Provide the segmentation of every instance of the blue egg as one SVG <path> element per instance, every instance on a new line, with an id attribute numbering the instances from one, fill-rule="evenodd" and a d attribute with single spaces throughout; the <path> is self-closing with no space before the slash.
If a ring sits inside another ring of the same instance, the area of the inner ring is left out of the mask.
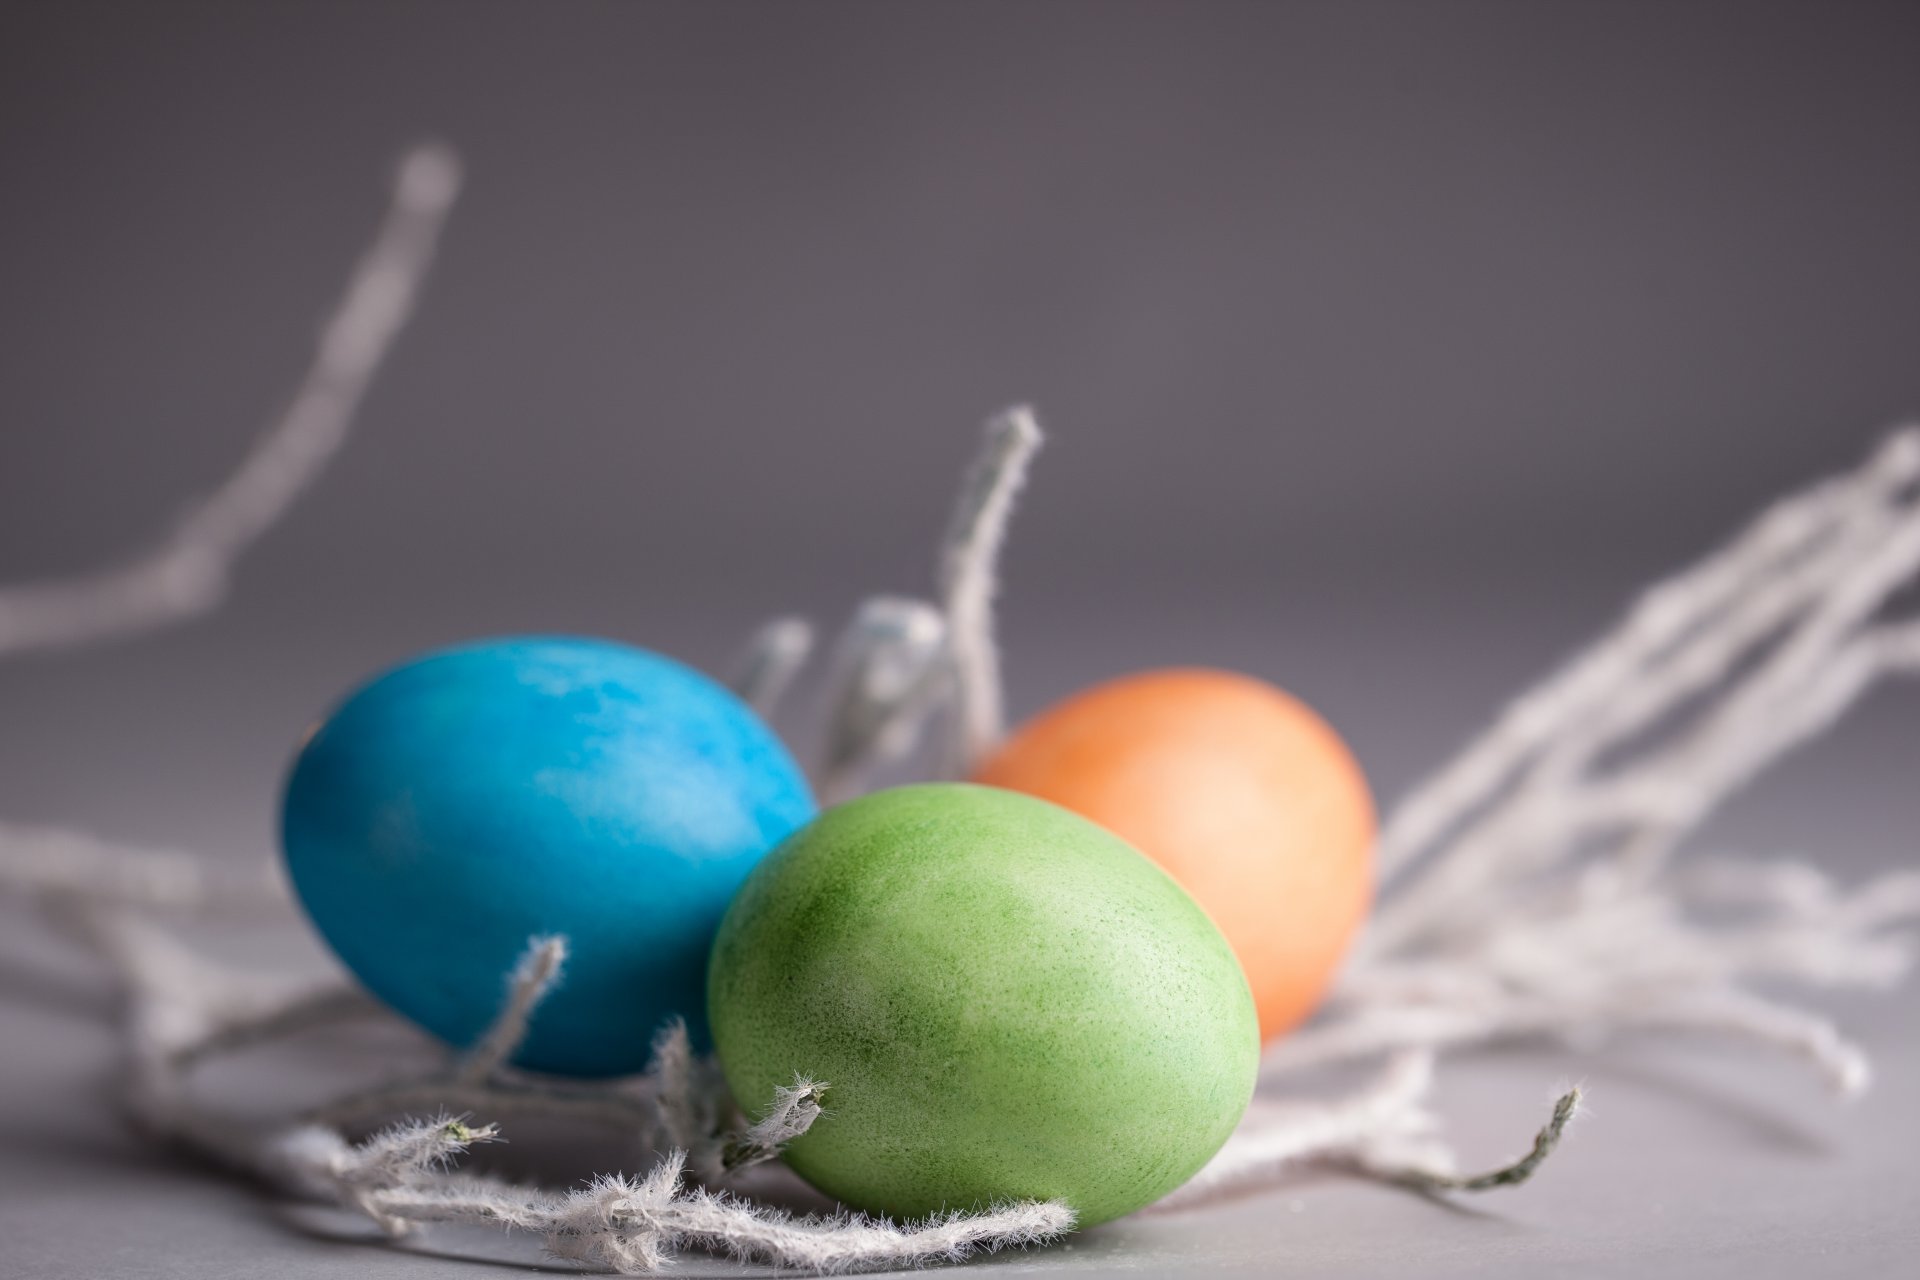
<path id="1" fill-rule="evenodd" d="M 676 1014 L 706 1043 L 704 977 L 711 940 L 736 889 L 764 854 L 816 812 L 806 780 L 775 734 L 733 693 L 675 661 L 610 641 L 538 637 L 481 642 L 420 656 L 359 688 L 307 741 L 294 764 L 283 804 L 283 846 L 293 886 L 325 940 L 374 995 L 455 1047 L 477 1040 L 501 1005 L 507 975 L 533 935 L 564 933 L 572 947 L 562 982 L 539 1008 L 516 1062 L 531 1069 L 575 1075 L 617 1075 L 644 1069 L 655 1029 Z"/>

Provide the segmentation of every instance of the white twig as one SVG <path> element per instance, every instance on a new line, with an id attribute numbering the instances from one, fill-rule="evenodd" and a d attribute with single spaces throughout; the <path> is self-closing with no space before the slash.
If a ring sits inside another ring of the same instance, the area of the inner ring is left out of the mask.
<path id="1" fill-rule="evenodd" d="M 471 1127 L 463 1119 L 442 1115 L 423 1120 L 399 1122 L 382 1129 L 359 1144 L 348 1144 L 332 1130 L 302 1126 L 272 1141 L 268 1157 L 304 1191 L 320 1194 L 363 1211 L 389 1235 L 404 1235 L 414 1223 L 408 1214 L 390 1209 L 388 1201 L 404 1198 L 404 1192 L 438 1184 L 440 1175 L 473 1145 L 498 1139 L 496 1126 Z"/>
<path id="2" fill-rule="evenodd" d="M 1379 1179 L 1431 1191 L 1482 1191 L 1524 1183 L 1554 1150 L 1578 1106 L 1580 1090 L 1564 1092 L 1528 1152 L 1515 1162 L 1469 1177 L 1454 1173 L 1452 1151 L 1438 1138 L 1438 1121 L 1426 1105 L 1433 1079 L 1433 1055 L 1427 1051 L 1405 1051 L 1394 1057 L 1374 1081 L 1346 1098 L 1268 1105 L 1264 1115 L 1251 1115 L 1219 1154 L 1189 1182 L 1154 1207 L 1160 1211 L 1185 1208 L 1270 1185 L 1306 1164 L 1332 1164 Z"/>
<path id="3" fill-rule="evenodd" d="M 959 1262 L 974 1254 L 1044 1243 L 1070 1232 L 1076 1218 L 1071 1208 L 1057 1201 L 1013 1202 L 974 1212 L 953 1212 L 903 1224 L 856 1215 L 827 1218 L 790 1216 L 698 1190 L 691 1194 L 681 1229 L 685 1240 L 744 1261 L 758 1261 L 818 1274 L 913 1267 L 938 1262 Z"/>
<path id="4" fill-rule="evenodd" d="M 932 713 L 948 702 L 951 733 L 944 749 L 943 772 L 962 777 L 975 759 L 998 741 L 1002 730 L 1002 695 L 992 613 L 997 561 L 1017 494 L 1043 437 L 1030 409 L 1021 405 L 988 422 L 983 447 L 964 480 L 943 544 L 938 569 L 942 608 L 916 600 L 882 596 L 864 602 L 836 647 L 826 744 L 815 781 L 823 802 L 831 804 L 851 798 L 869 772 L 904 758 L 915 748 Z"/>
<path id="5" fill-rule="evenodd" d="M 554 936 L 531 939 L 509 980 L 507 997 L 495 1021 L 470 1051 L 455 1076 L 456 1083 L 471 1085 L 488 1080 L 507 1063 L 525 1039 L 533 1011 L 560 979 L 567 956 L 567 944 L 563 938 Z"/>
<path id="6" fill-rule="evenodd" d="M 1072 1211 L 1057 1203 L 1026 1203 L 996 1207 L 979 1213 L 941 1215 L 905 1226 L 861 1217 L 794 1217 L 697 1188 L 683 1189 L 678 1153 L 671 1154 L 641 1181 L 605 1176 L 583 1190 L 561 1195 L 493 1183 L 399 1187 L 378 1197 L 377 1209 L 416 1221 L 480 1222 L 543 1233 L 551 1253 L 629 1274 L 648 1274 L 664 1268 L 675 1249 L 688 1247 L 813 1274 L 831 1274 L 958 1261 L 975 1252 L 1044 1242 L 1072 1229 Z"/>
<path id="7" fill-rule="evenodd" d="M 1920 917 L 1920 889 L 1895 876 L 1845 894 L 1808 867 L 1789 877 L 1763 866 L 1719 866 L 1709 886 L 1671 863 L 1681 841 L 1726 799 L 1789 750 L 1830 727 L 1880 676 L 1920 670 L 1920 622 L 1875 622 L 1889 599 L 1920 572 L 1920 433 L 1898 432 L 1857 472 L 1782 500 L 1725 549 L 1647 593 L 1615 632 L 1512 705 L 1492 731 L 1414 792 L 1387 822 L 1380 848 L 1387 869 L 1405 872 L 1386 894 L 1326 1019 L 1274 1046 L 1264 1068 L 1271 1075 L 1340 1057 L 1541 1037 L 1584 1043 L 1633 1029 L 1694 1030 L 1747 1039 L 1804 1057 L 1841 1093 L 1858 1092 L 1869 1076 L 1865 1056 L 1823 1018 L 1753 995 L 1749 983 L 1782 979 L 1813 985 L 1892 983 L 1913 963 L 1913 941 L 1888 930 Z"/>
<path id="8" fill-rule="evenodd" d="M 804 618 L 784 617 L 769 621 L 754 634 L 728 682 L 730 687 L 750 706 L 764 717 L 770 716 L 812 652 L 814 642 L 813 627 Z"/>
<path id="9" fill-rule="evenodd" d="M 119 846 L 71 829 L 0 822 L 0 896 L 40 901 L 82 899 L 90 903 L 188 913 L 246 913 L 285 908 L 285 886 L 271 865 L 263 862 L 238 870 L 225 870 L 197 855 L 175 850 Z"/>
<path id="10" fill-rule="evenodd" d="M 807 1132 L 823 1112 L 822 1101 L 827 1085 L 797 1075 L 793 1084 L 776 1088 L 773 1102 L 764 1116 L 727 1144 L 723 1157 L 724 1168 L 731 1173 L 778 1157 L 789 1142 Z"/>
<path id="11" fill-rule="evenodd" d="M 1729 609 L 1751 599 L 1756 586 L 1789 573 L 1797 558 L 1825 543 L 1862 508 L 1892 503 L 1920 474 L 1920 430 L 1896 432 L 1858 475 L 1822 482 L 1771 507 L 1726 548 L 1645 592 L 1621 625 L 1546 680 L 1514 700 L 1492 726 L 1398 804 L 1383 828 L 1379 850 L 1381 878 L 1388 883 L 1485 803 L 1549 742 L 1556 741 L 1634 686 L 1640 673 Z M 1722 669 L 1709 649 L 1708 672 Z"/>
<path id="12" fill-rule="evenodd" d="M 694 1085 L 694 1058 L 684 1022 L 674 1018 L 660 1029 L 654 1040 L 647 1075 L 658 1101 L 662 1129 L 668 1142 L 683 1151 L 701 1144 L 713 1132 L 712 1118 L 704 1114 L 705 1109 Z"/>
<path id="13" fill-rule="evenodd" d="M 993 601 L 997 588 L 997 562 L 1016 497 L 1043 436 L 1030 408 L 1017 405 L 988 422 L 984 449 L 962 490 L 944 545 L 940 577 L 941 599 L 947 623 L 947 648 L 955 682 L 954 736 L 949 748 L 949 772 L 961 776 L 998 743 L 1004 728 L 998 652 L 993 633 Z"/>
<path id="14" fill-rule="evenodd" d="M 898 761 L 914 748 L 924 723 L 948 688 L 948 673 L 944 664 L 945 620 L 931 604 L 907 598 L 880 596 L 864 601 L 836 646 L 823 757 L 817 772 L 816 788 L 824 804 L 839 803 L 857 794 L 861 781 L 872 771 Z"/>
<path id="15" fill-rule="evenodd" d="M 389 211 L 373 243 L 354 270 L 342 301 L 322 330 L 314 360 L 285 414 L 264 434 L 228 481 L 188 513 L 164 544 L 129 565 L 73 580 L 0 589 L 0 655 L 36 648 L 62 647 L 132 634 L 208 612 L 224 598 L 233 564 L 252 542 L 281 517 L 336 452 L 374 374 L 410 313 L 461 180 L 458 159 L 446 148 L 429 145 L 408 153 L 399 167 Z"/>
<path id="16" fill-rule="evenodd" d="M 1436 1123 L 1425 1105 L 1432 1085 L 1433 1054 L 1417 1050 L 1398 1055 L 1373 1082 L 1347 1097 L 1267 1106 L 1265 1115 L 1252 1114 L 1222 1149 L 1193 1179 L 1155 1205 L 1156 1210 L 1185 1208 L 1271 1182 L 1303 1162 L 1336 1155 L 1349 1155 L 1388 1136 L 1405 1139 L 1430 1137 Z"/>
<path id="17" fill-rule="evenodd" d="M 694 1176 L 703 1182 L 720 1182 L 727 1174 L 725 1151 L 736 1136 L 727 1131 L 734 1106 L 715 1060 L 694 1055 L 685 1023 L 676 1017 L 660 1029 L 653 1042 L 653 1055 L 644 1080 L 656 1102 L 660 1131 L 666 1144 L 681 1151 Z"/>
<path id="18" fill-rule="evenodd" d="M 1800 1056 L 1816 1067 L 1838 1094 L 1849 1095 L 1864 1089 L 1869 1071 L 1865 1055 L 1822 1018 L 1723 988 L 1663 1000 L 1649 993 L 1639 1006 L 1575 1005 L 1539 999 L 1510 998 L 1484 1008 L 1421 1004 L 1363 1009 L 1307 1031 L 1272 1049 L 1262 1066 L 1263 1076 L 1271 1080 L 1326 1063 L 1419 1047 L 1437 1051 L 1544 1039 L 1588 1047 L 1611 1035 L 1640 1030 L 1710 1032 L 1754 1041 Z"/>
<path id="19" fill-rule="evenodd" d="M 1543 1038 L 1585 1045 L 1619 1034 L 1649 1030 L 1709 1032 L 1771 1045 L 1807 1059 L 1841 1093 L 1858 1092 L 1868 1078 L 1864 1055 L 1822 1018 L 1752 996 L 1741 983 L 1784 980 L 1809 985 L 1887 987 L 1906 973 L 1914 958 L 1913 940 L 1891 931 L 1920 919 L 1920 875 L 1892 873 L 1845 892 L 1810 866 L 1716 861 L 1644 887 L 1597 872 L 1559 894 L 1504 903 L 1505 921 L 1491 922 L 1475 941 L 1457 937 L 1391 958 L 1376 956 L 1347 974 L 1332 1015 L 1270 1048 L 1262 1068 L 1273 1078 L 1326 1062 L 1413 1047 L 1449 1048 Z"/>
<path id="20" fill-rule="evenodd" d="M 1580 1088 L 1565 1091 L 1556 1099 L 1546 1124 L 1538 1131 L 1528 1151 L 1514 1161 L 1477 1174 L 1463 1175 L 1436 1168 L 1423 1162 L 1403 1163 L 1393 1156 L 1383 1156 L 1377 1148 L 1361 1150 L 1351 1157 L 1356 1170 L 1368 1176 L 1429 1192 L 1461 1191 L 1474 1192 L 1517 1186 L 1527 1181 L 1557 1148 L 1569 1123 L 1578 1116 L 1583 1096 Z"/>

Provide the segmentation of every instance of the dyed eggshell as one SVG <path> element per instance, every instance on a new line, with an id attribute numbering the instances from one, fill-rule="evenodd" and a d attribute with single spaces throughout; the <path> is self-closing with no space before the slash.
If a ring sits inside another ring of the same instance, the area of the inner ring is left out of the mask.
<path id="1" fill-rule="evenodd" d="M 885 790 L 831 810 L 776 849 L 748 879 L 717 936 L 709 980 L 710 1023 L 729 1086 L 750 1116 L 760 1114 L 797 1072 L 827 1084 L 824 1115 L 786 1151 L 789 1165 L 823 1191 L 860 1210 L 906 1218 L 1013 1198 L 1064 1199 L 1087 1226 L 1138 1209 L 1182 1184 L 1219 1148 L 1244 1112 L 1254 1084 L 1259 1049 L 1255 1015 L 1244 979 L 1219 931 L 1170 877 L 1108 832 L 1055 806 L 1010 792 L 959 783 Z"/>
<path id="2" fill-rule="evenodd" d="M 1276 1036 L 1301 1022 L 1320 1001 L 1371 903 L 1375 816 L 1366 780 L 1344 742 L 1313 710 L 1263 681 L 1226 672 L 1182 669 L 1147 672 L 1100 685 L 1067 699 L 1020 728 L 975 774 L 975 780 L 1049 799 L 1113 831 L 1164 867 L 1210 913 L 1243 964 L 1258 1007 L 1263 1037 Z"/>
<path id="3" fill-rule="evenodd" d="M 712 937 L 733 893 L 767 850 L 815 813 L 804 777 L 772 731 L 732 693 L 679 663 L 617 643 L 571 638 L 521 638 L 484 642 L 429 654 L 389 671 L 354 693 L 312 734 L 294 763 L 283 805 L 283 846 L 292 883 L 320 933 L 372 993 L 431 1033 L 458 1047 L 475 1041 L 501 1005 L 507 975 L 533 935 L 564 933 L 571 951 L 561 983 L 538 1009 L 516 1063 L 541 1071 L 600 1076 L 643 1070 L 656 1028 L 677 1013 L 704 1039 L 704 972 Z"/>

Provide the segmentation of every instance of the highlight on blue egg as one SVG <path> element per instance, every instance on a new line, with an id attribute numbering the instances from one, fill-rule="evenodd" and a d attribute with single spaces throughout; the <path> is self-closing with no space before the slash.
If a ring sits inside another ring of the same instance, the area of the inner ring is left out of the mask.
<path id="1" fill-rule="evenodd" d="M 654 1033 L 670 1016 L 684 1016 L 697 1044 L 706 1044 L 704 977 L 712 938 L 736 889 L 765 853 L 816 813 L 805 777 L 773 731 L 732 692 L 676 661 L 615 642 L 565 637 L 521 637 L 480 642 L 426 654 L 388 671 L 357 690 L 313 732 L 295 760 L 284 796 L 281 837 L 292 885 L 324 939 L 374 996 L 452 1046 L 477 1040 L 502 1004 L 507 975 L 533 935 L 565 934 L 571 949 L 562 982 L 537 1011 L 515 1064 L 546 1072 L 596 1077 L 644 1070 Z"/>

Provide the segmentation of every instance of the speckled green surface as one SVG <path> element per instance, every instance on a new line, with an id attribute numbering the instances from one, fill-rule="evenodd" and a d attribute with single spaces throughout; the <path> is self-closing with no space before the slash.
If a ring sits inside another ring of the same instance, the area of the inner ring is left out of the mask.
<path id="1" fill-rule="evenodd" d="M 757 1115 L 797 1071 L 827 1083 L 826 1113 L 787 1153 L 792 1168 L 824 1191 L 861 1210 L 907 1217 L 1010 1198 L 1064 1198 L 1087 1226 L 1135 1210 L 1180 1185 L 1220 1147 L 1251 1096 L 1259 1053 L 1254 1008 L 1239 966 L 1209 919 L 1168 876 L 1109 832 L 1044 801 L 990 788 L 945 783 L 884 791 L 830 811 L 768 855 L 736 896 L 717 938 L 709 980 L 709 1018 L 729 1083 L 744 1109 Z"/>

